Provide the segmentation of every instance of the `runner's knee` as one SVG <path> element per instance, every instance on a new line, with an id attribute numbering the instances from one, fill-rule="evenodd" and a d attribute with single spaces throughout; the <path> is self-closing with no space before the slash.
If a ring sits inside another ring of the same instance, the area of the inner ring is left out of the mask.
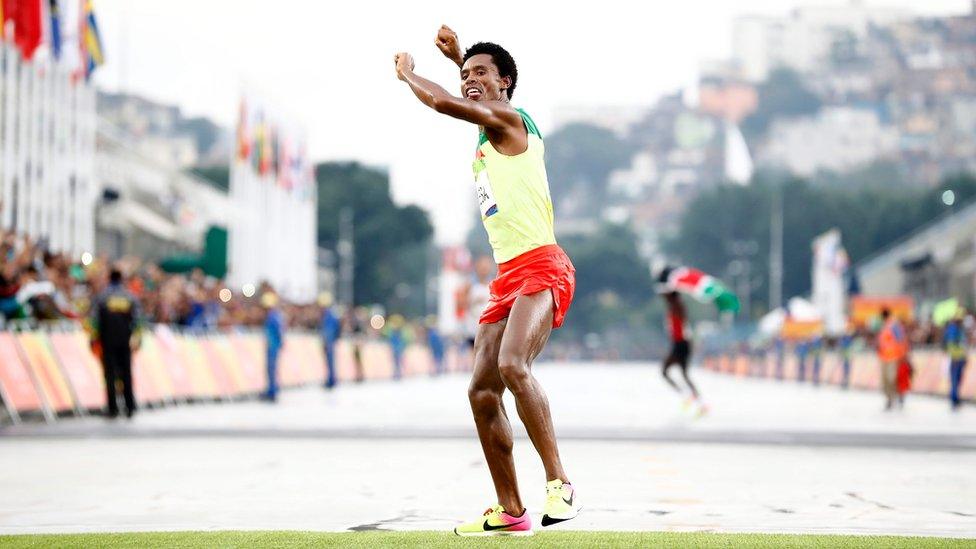
<path id="1" fill-rule="evenodd" d="M 468 388 L 468 394 L 469 400 L 472 410 L 476 416 L 490 414 L 498 410 L 501 406 L 502 396 L 501 392 L 489 388 L 477 386 L 473 384 Z"/>
<path id="2" fill-rule="evenodd" d="M 512 354 L 502 353 L 499 357 L 498 366 L 500 375 L 504 383 L 512 392 L 516 394 L 525 388 L 530 378 L 528 364 L 524 360 L 517 356 Z"/>

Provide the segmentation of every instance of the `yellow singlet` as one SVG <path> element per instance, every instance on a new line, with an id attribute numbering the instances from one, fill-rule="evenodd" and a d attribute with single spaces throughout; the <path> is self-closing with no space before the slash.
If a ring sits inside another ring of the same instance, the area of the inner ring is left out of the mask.
<path id="1" fill-rule="evenodd" d="M 528 144 L 527 151 L 511 157 L 497 152 L 483 131 L 480 137 L 473 168 L 482 220 L 488 235 L 495 261 L 500 264 L 539 247 L 556 243 L 553 224 L 553 209 L 544 161 L 544 146 L 541 135 L 531 118 L 522 109 L 518 109 L 527 131 Z"/>

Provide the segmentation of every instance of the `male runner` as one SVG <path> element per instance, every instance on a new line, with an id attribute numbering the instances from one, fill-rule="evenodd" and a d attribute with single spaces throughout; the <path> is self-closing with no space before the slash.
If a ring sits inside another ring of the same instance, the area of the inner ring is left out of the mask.
<path id="1" fill-rule="evenodd" d="M 512 430 L 501 398 L 506 388 L 512 392 L 519 415 L 543 463 L 547 479 L 547 500 L 541 525 L 545 526 L 576 517 L 580 505 L 559 458 L 547 397 L 531 371 L 532 362 L 542 350 L 553 328 L 561 326 L 573 295 L 575 283 L 573 265 L 554 239 L 552 205 L 543 158 L 544 148 L 540 133 L 529 116 L 509 104 L 518 76 L 514 61 L 507 51 L 493 43 L 477 43 L 462 54 L 455 32 L 442 26 L 435 42 L 442 52 L 460 67 L 462 97 L 455 97 L 440 86 L 415 74 L 413 58 L 405 52 L 395 55 L 396 72 L 422 103 L 438 112 L 479 126 L 479 141 L 473 166 L 482 217 L 499 271 L 490 288 L 491 298 L 481 318 L 476 338 L 474 370 L 468 392 L 476 426 L 499 502 L 474 521 L 454 529 L 461 536 L 531 535 L 531 520 L 520 498 L 512 452 Z"/>
<path id="2" fill-rule="evenodd" d="M 688 363 L 691 352 L 691 346 L 685 335 L 685 324 L 686 314 L 684 305 L 677 291 L 670 291 L 664 294 L 667 305 L 667 326 L 672 343 L 671 351 L 664 361 L 662 369 L 662 374 L 665 380 L 676 390 L 680 392 L 680 387 L 668 376 L 668 369 L 673 365 L 679 365 L 683 377 L 691 393 L 691 400 L 697 400 L 699 396 L 698 392 L 688 375 Z"/>

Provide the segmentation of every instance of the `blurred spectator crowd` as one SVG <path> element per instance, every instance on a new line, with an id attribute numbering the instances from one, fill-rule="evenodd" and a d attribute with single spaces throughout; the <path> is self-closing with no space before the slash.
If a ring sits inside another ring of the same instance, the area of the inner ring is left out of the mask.
<path id="1" fill-rule="evenodd" d="M 114 267 L 122 272 L 126 289 L 139 301 L 143 322 L 167 325 L 187 331 L 204 331 L 246 328 L 260 329 L 266 320 L 268 301 L 261 298 L 276 292 L 269 284 L 263 282 L 250 297 L 228 288 L 223 281 L 206 275 L 198 269 L 186 274 L 166 273 L 156 264 L 131 256 L 112 261 L 105 257 L 86 255 L 80 258 L 51 252 L 43 240 L 37 241 L 25 236 L 0 231 L 0 329 L 19 326 L 28 327 L 60 321 L 83 320 L 88 316 L 91 303 L 107 287 L 110 272 Z M 276 299 L 273 305 L 282 311 L 288 328 L 321 331 L 326 308 L 338 324 L 331 337 L 343 336 L 355 339 L 385 337 L 398 344 L 425 343 L 440 346 L 439 336 L 433 328 L 437 319 L 430 318 L 411 321 L 399 315 L 385 316 L 365 307 L 348 309 L 332 304 L 331 296 L 323 295 L 311 304 L 298 304 Z"/>
<path id="2" fill-rule="evenodd" d="M 86 256 L 77 258 L 49 251 L 45 242 L 7 232 L 0 233 L 0 326 L 77 319 L 87 316 L 91 300 L 107 287 L 109 272 L 113 266 L 123 273 L 126 288 L 139 300 L 145 322 L 162 323 L 189 329 L 208 330 L 233 326 L 260 326 L 266 317 L 259 296 L 273 290 L 265 284 L 258 288 L 250 298 L 226 288 L 223 281 L 207 276 L 199 269 L 187 274 L 166 273 L 155 264 L 135 257 L 126 257 L 114 262 L 105 257 Z M 301 305 L 281 302 L 280 306 L 293 327 L 318 328 L 322 310 L 317 304 Z"/>

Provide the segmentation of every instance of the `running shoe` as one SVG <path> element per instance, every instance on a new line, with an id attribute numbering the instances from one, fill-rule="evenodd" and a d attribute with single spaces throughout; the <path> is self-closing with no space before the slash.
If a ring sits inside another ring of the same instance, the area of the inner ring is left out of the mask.
<path id="1" fill-rule="evenodd" d="M 581 507 L 572 485 L 568 483 L 564 483 L 559 478 L 548 482 L 546 487 L 547 497 L 545 508 L 541 523 L 543 527 L 548 526 L 574 518 L 578 515 Z"/>
<path id="2" fill-rule="evenodd" d="M 528 536 L 533 535 L 530 516 L 525 509 L 519 518 L 508 514 L 500 504 L 486 510 L 480 519 L 459 526 L 454 529 L 454 533 L 459 536 L 466 537 L 496 536 L 500 535 L 515 536 Z"/>
<path id="3" fill-rule="evenodd" d="M 701 402 L 697 412 L 697 417 L 700 418 L 706 415 L 710 412 L 710 408 L 705 404 Z"/>

